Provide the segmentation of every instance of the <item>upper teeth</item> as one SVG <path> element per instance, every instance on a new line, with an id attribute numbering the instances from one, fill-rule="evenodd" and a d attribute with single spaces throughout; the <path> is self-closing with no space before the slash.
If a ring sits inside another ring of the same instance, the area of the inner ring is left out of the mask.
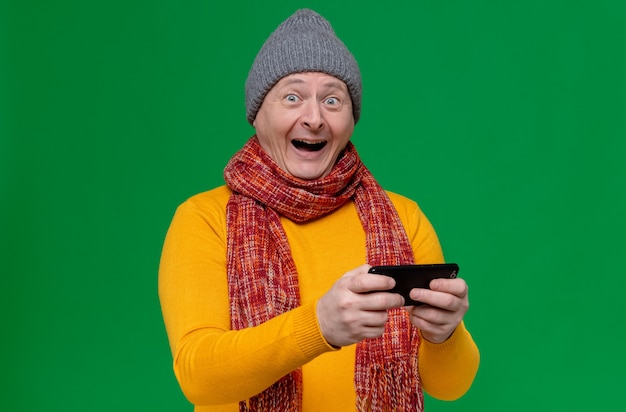
<path id="1" fill-rule="evenodd" d="M 323 140 L 319 141 L 309 141 L 296 139 L 294 140 L 300 143 L 308 144 L 312 145 L 324 143 L 324 141 Z"/>

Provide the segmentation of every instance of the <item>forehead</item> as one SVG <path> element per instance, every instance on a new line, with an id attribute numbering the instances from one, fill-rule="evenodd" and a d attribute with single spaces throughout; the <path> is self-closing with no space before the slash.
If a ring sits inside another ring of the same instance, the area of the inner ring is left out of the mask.
<path id="1" fill-rule="evenodd" d="M 272 89 L 278 89 L 286 87 L 298 85 L 320 87 L 331 89 L 332 88 L 343 90 L 347 93 L 348 91 L 347 85 L 341 80 L 325 73 L 317 72 L 304 72 L 300 73 L 293 73 L 282 78 L 276 83 Z"/>

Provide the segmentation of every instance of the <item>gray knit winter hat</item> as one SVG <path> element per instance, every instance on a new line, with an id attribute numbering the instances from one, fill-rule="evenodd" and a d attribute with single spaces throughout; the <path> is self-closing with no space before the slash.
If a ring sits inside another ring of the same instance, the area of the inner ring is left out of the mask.
<path id="1" fill-rule="evenodd" d="M 290 74 L 301 72 L 322 72 L 333 76 L 341 80 L 346 84 L 351 97 L 353 108 L 353 114 L 355 123 L 359 120 L 361 107 L 361 93 L 362 89 L 360 72 L 356 60 L 340 39 L 336 36 L 332 27 L 328 21 L 314 11 L 307 9 L 300 9 L 278 26 L 266 41 L 257 55 L 251 68 L 246 83 L 246 104 L 247 120 L 252 124 L 267 93 L 280 79 Z"/>

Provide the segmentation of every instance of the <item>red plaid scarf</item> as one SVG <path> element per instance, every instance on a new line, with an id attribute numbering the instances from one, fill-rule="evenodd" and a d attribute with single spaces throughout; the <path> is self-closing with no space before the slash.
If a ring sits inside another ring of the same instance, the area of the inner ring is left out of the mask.
<path id="1" fill-rule="evenodd" d="M 350 200 L 354 202 L 366 235 L 367 262 L 373 265 L 413 263 L 413 252 L 404 228 L 389 198 L 361 161 L 353 145 L 349 143 L 329 176 L 313 181 L 300 180 L 279 168 L 253 137 L 229 162 L 225 170 L 225 178 L 233 193 L 227 205 L 228 255 L 227 266 L 232 329 L 238 330 L 257 325 L 299 306 L 298 277 L 286 235 L 280 221 L 281 215 L 298 222 L 306 222 L 332 212 Z M 358 411 L 422 411 L 423 399 L 417 363 L 419 340 L 418 330 L 412 326 L 404 308 L 391 309 L 384 333 L 380 338 L 365 340 L 357 344 L 355 368 L 355 383 Z M 263 392 L 248 400 L 240 402 L 240 411 L 301 411 L 302 373 L 299 369 L 286 375 Z"/>

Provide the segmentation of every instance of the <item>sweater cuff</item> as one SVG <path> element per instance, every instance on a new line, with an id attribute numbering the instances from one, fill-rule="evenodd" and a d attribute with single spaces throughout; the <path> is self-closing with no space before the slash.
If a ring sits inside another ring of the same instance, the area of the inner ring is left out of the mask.
<path id="1" fill-rule="evenodd" d="M 312 302 L 298 308 L 297 313 L 294 313 L 294 334 L 296 341 L 306 357 L 312 359 L 326 352 L 337 350 L 327 342 L 321 332 L 317 318 L 316 307 L 317 302 Z"/>
<path id="2" fill-rule="evenodd" d="M 421 340 L 420 345 L 427 346 L 429 351 L 447 351 L 453 348 L 457 347 L 462 344 L 467 337 L 469 333 L 466 329 L 462 321 L 457 327 L 452 334 L 446 341 L 439 343 L 435 343 L 431 342 L 424 338 L 420 329 L 420 334 Z"/>

